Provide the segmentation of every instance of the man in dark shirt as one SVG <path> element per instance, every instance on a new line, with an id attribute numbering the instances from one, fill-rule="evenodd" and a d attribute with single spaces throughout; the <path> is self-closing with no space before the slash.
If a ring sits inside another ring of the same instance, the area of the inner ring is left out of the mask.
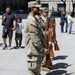
<path id="1" fill-rule="evenodd" d="M 8 48 L 7 47 L 7 45 L 6 40 L 8 34 L 9 40 L 9 48 L 11 48 L 12 38 L 13 34 L 13 30 L 17 29 L 16 28 L 16 22 L 14 14 L 12 12 L 10 7 L 7 7 L 6 9 L 6 13 L 3 14 L 2 19 L 3 31 L 2 36 L 4 44 L 3 50 L 4 49 Z"/>

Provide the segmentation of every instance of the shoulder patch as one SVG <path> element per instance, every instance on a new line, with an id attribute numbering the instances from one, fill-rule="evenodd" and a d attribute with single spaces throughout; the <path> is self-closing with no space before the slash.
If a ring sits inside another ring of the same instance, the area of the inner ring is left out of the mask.
<path id="1" fill-rule="evenodd" d="M 30 24 L 34 26 L 37 26 L 35 22 L 33 20 Z"/>

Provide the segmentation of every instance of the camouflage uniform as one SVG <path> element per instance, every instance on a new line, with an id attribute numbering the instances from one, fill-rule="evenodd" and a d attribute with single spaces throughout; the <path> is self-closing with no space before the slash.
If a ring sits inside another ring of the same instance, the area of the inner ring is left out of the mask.
<path id="1" fill-rule="evenodd" d="M 28 68 L 29 72 L 28 70 L 28 75 L 36 75 L 40 75 L 41 64 L 44 56 L 44 50 L 42 38 L 43 33 L 42 32 L 41 28 L 39 24 L 40 23 L 36 21 L 38 20 L 34 19 L 36 18 L 34 17 L 30 15 L 29 15 L 27 19 L 27 24 L 25 28 L 25 34 L 26 34 L 25 36 L 26 40 L 25 38 L 26 49 L 27 59 Z M 37 73 L 38 73 L 39 74 L 37 74 Z"/>
<path id="2" fill-rule="evenodd" d="M 44 35 L 42 38 L 43 42 L 44 40 L 43 46 L 45 49 L 45 35 L 46 23 L 47 18 L 43 16 L 39 16 L 37 15 L 36 17 L 39 22 L 39 26 L 40 25 Z M 41 65 L 43 66 L 41 67 L 45 67 L 46 65 L 46 54 L 44 52 L 44 57 Z"/>
<path id="3" fill-rule="evenodd" d="M 45 32 L 46 26 L 46 17 L 42 16 L 41 17 L 41 24 L 43 31 L 44 32 Z M 44 53 L 44 57 L 42 62 L 42 66 L 46 66 L 46 55 Z M 45 39 L 45 35 L 44 38 L 43 39 Z M 44 40 L 44 41 L 45 41 L 46 40 Z"/>
<path id="4" fill-rule="evenodd" d="M 38 19 L 39 21 L 40 19 L 40 23 L 44 36 L 42 39 L 43 39 L 45 43 L 45 38 L 46 40 L 45 35 L 46 30 L 45 32 L 46 28 L 46 25 L 47 17 L 45 17 L 42 15 L 40 15 Z M 46 55 L 44 53 L 44 57 L 42 62 L 42 66 L 46 66 Z M 47 9 L 45 7 L 41 7 L 40 10 L 42 12 L 47 12 L 45 10 Z M 45 48 L 45 44 L 44 42 L 44 46 Z"/>

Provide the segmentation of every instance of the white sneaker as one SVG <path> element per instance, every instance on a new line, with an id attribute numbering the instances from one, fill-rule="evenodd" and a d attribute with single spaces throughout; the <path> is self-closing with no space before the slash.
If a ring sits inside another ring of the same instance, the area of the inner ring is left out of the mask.
<path id="1" fill-rule="evenodd" d="M 13 49 L 11 48 L 13 47 L 9 46 L 9 50 Z"/>

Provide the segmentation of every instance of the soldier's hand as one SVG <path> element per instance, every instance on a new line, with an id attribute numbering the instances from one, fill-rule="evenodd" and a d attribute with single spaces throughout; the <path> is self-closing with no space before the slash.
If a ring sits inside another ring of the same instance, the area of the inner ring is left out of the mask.
<path id="1" fill-rule="evenodd" d="M 49 35 L 49 31 L 46 31 L 46 35 Z"/>
<path id="2" fill-rule="evenodd" d="M 49 45 L 52 45 L 52 42 L 49 41 Z"/>
<path id="3" fill-rule="evenodd" d="M 50 30 L 53 31 L 53 28 Z"/>
<path id="4" fill-rule="evenodd" d="M 52 32 L 53 30 L 53 28 L 50 29 L 49 27 L 49 31 Z"/>
<path id="5" fill-rule="evenodd" d="M 33 26 L 38 26 L 34 23 L 36 22 L 31 22 L 32 27 Z"/>
<path id="6" fill-rule="evenodd" d="M 49 50 L 47 49 L 45 49 L 45 54 L 49 54 Z"/>

